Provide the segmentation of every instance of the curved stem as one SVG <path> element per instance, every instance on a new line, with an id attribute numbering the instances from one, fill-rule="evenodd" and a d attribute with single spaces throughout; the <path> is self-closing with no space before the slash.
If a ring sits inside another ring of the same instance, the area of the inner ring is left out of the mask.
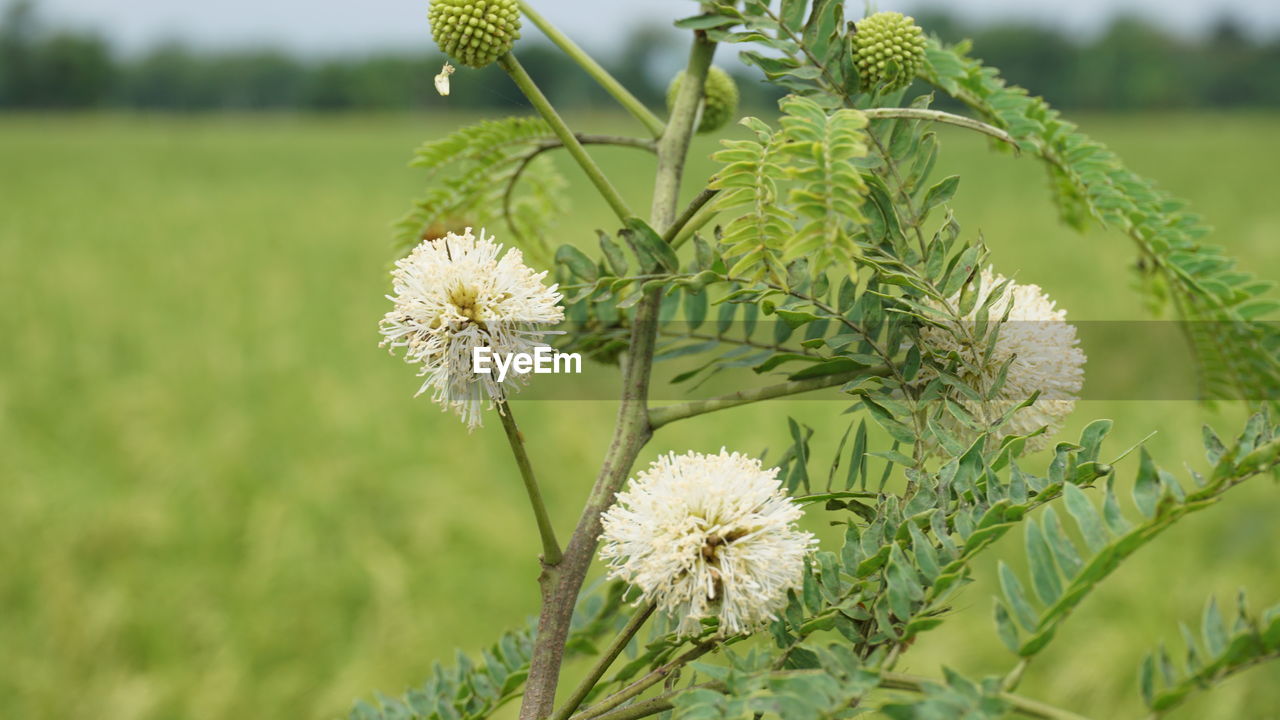
<path id="1" fill-rule="evenodd" d="M 544 17 L 533 9 L 527 0 L 520 0 L 519 5 L 525 16 L 568 56 L 579 65 L 629 112 L 642 123 L 654 138 L 660 137 L 664 129 L 664 123 L 594 59 Z"/>
<path id="2" fill-rule="evenodd" d="M 502 203 L 504 216 L 507 220 L 508 226 L 517 240 L 521 240 L 521 234 L 513 219 L 511 204 L 515 189 L 520 179 L 533 160 L 548 151 L 564 147 L 564 141 L 557 139 L 548 139 L 543 141 L 521 159 L 518 166 L 508 181 L 503 194 Z M 636 148 L 656 153 L 656 143 L 651 140 L 622 136 L 575 133 L 575 137 L 583 145 L 606 145 Z"/>
<path id="3" fill-rule="evenodd" d="M 585 150 L 574 134 L 512 53 L 507 52 L 498 59 L 498 64 L 509 74 L 513 81 L 526 96 L 537 111 L 551 127 L 570 154 L 581 167 L 620 220 L 624 222 L 634 216 L 621 196 L 595 162 Z"/>
<path id="4" fill-rule="evenodd" d="M 1013 146 L 1016 153 L 1019 149 L 1017 142 L 1010 134 L 999 128 L 965 116 L 935 110 L 911 108 L 885 107 L 867 109 L 860 111 L 870 119 L 917 119 L 953 125 L 983 133 Z"/>
<path id="5" fill-rule="evenodd" d="M 653 408 L 649 411 L 650 425 L 655 429 L 675 421 L 765 400 L 773 399 L 841 385 L 862 377 L 888 374 L 888 367 L 872 367 L 854 371 L 801 380 L 789 381 L 764 387 L 744 390 L 712 398 Z"/>
<path id="6" fill-rule="evenodd" d="M 607 670 L 655 610 L 655 604 L 651 601 L 634 614 L 593 666 L 563 706 L 552 715 L 552 720 L 566 720 L 581 704 Z"/>
<path id="7" fill-rule="evenodd" d="M 549 518 L 530 460 L 525 449 L 523 436 L 517 426 L 509 405 L 504 401 L 498 407 L 503 426 L 525 486 L 536 520 L 543 548 L 543 563 L 554 564 L 560 561 L 562 553 Z"/>
<path id="8" fill-rule="evenodd" d="M 663 235 L 663 240 L 675 248 L 679 248 L 678 238 L 686 235 L 685 231 L 690 222 L 694 219 L 705 206 L 719 194 L 719 190 L 707 187 L 703 189 L 698 195 L 694 197 Z"/>

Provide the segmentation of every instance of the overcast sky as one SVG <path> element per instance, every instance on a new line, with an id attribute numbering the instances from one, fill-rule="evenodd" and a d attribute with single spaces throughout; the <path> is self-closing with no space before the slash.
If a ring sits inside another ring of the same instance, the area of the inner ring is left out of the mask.
<path id="1" fill-rule="evenodd" d="M 35 0 L 42 13 L 50 22 L 100 30 L 119 46 L 132 52 L 166 39 L 181 39 L 207 46 L 273 45 L 307 53 L 357 52 L 377 48 L 412 48 L 427 38 L 426 0 L 47 0 Z M 1134 12 L 1186 33 L 1224 14 L 1233 14 L 1256 32 L 1275 32 L 1280 26 L 1280 0 L 994 0 L 940 1 L 878 0 L 876 9 L 908 11 L 929 6 L 947 6 L 968 19 L 981 20 L 1013 17 L 1090 32 L 1119 11 Z M 678 15 L 691 13 L 696 6 L 689 0 L 537 0 L 536 4 L 552 21 L 590 47 L 606 50 L 627 27 L 640 21 L 667 22 Z M 848 7 L 861 7 L 861 1 L 853 0 Z"/>

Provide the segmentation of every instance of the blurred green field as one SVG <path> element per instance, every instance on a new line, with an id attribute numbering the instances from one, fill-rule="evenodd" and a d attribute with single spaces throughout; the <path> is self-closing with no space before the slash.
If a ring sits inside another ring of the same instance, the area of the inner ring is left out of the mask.
<path id="1" fill-rule="evenodd" d="M 487 643 L 495 629 L 518 624 L 535 609 L 535 533 L 498 427 L 473 433 L 420 398 L 412 369 L 377 349 L 377 321 L 385 309 L 389 224 L 405 210 L 420 178 L 404 165 L 413 146 L 458 124 L 458 117 L 78 117 L 0 116 L 0 668 L 0 718 L 331 718 L 376 688 L 395 693 L 423 678 L 432 661 Z M 1179 648 L 1176 622 L 1195 620 L 1209 592 L 1226 602 L 1243 585 L 1259 605 L 1280 602 L 1278 487 L 1258 479 L 1212 509 L 1186 520 L 1116 573 L 1086 602 L 1057 644 L 1031 667 L 1022 691 L 1100 718 L 1137 717 L 1136 664 L 1160 640 Z M 1085 127 L 1210 218 L 1220 242 L 1258 274 L 1280 279 L 1280 211 L 1273 174 L 1280 161 L 1280 117 L 1189 115 L 1085 119 Z M 1097 232 L 1079 236 L 1057 225 L 1034 161 L 988 153 L 984 140 L 946 132 L 944 171 L 964 171 L 956 212 L 967 233 L 982 230 L 1002 270 L 1043 286 L 1078 319 L 1143 318 L 1125 266 L 1134 256 L 1126 238 Z M 518 403 L 556 521 L 567 530 L 602 455 L 614 408 L 607 402 Z M 1157 429 L 1149 445 L 1167 468 L 1203 462 L 1197 438 L 1202 421 L 1238 428 L 1240 408 L 1205 409 L 1186 402 L 1084 402 L 1069 435 L 1097 416 L 1116 418 L 1113 455 Z M 789 412 L 831 430 L 817 450 L 821 458 L 842 429 L 839 403 L 789 401 L 703 417 L 659 434 L 641 462 L 664 450 L 777 447 Z M 975 674 L 1006 670 L 1011 660 L 995 638 L 986 581 L 964 591 L 956 620 L 922 639 L 905 671 L 935 674 L 941 661 Z M 1180 711 L 1184 718 L 1280 718 L 1280 667 L 1256 669 Z M 590 229 L 609 226 L 608 210 L 574 177 L 574 215 L 563 224 L 565 241 L 591 240 Z M 637 205 L 645 206 L 644 158 L 623 150 L 598 152 Z M 709 174 L 712 141 L 701 140 L 689 173 L 693 182 Z M 627 128 L 619 117 L 577 117 L 583 131 Z M 978 568 L 982 575 L 1021 541 L 1015 533 Z"/>

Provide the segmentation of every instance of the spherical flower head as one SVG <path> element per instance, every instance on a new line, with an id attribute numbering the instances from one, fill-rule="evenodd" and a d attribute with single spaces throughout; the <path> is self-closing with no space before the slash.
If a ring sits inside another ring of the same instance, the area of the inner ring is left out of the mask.
<path id="1" fill-rule="evenodd" d="M 739 100 L 739 91 L 733 78 L 725 71 L 717 67 L 713 66 L 709 68 L 704 88 L 705 95 L 701 108 L 701 119 L 697 128 L 697 133 L 706 133 L 713 132 L 723 127 L 737 115 Z M 668 111 L 673 107 L 686 73 L 682 69 L 669 85 L 666 98 Z"/>
<path id="2" fill-rule="evenodd" d="M 1026 435 L 1046 427 L 1046 432 L 1028 441 L 1027 449 L 1033 451 L 1045 447 L 1072 411 L 1083 384 L 1086 356 L 1079 347 L 1076 328 L 1065 321 L 1066 315 L 1037 285 L 1009 282 L 988 310 L 989 320 L 998 321 L 1008 312 L 1008 318 L 999 326 L 999 334 L 989 360 L 983 361 L 986 349 L 958 339 L 952 333 L 940 328 L 928 328 L 921 334 L 925 343 L 932 350 L 944 353 L 954 351 L 967 362 L 956 369 L 961 378 L 983 393 L 994 386 L 1002 367 L 1013 358 L 997 397 L 984 405 L 963 397 L 960 402 L 982 423 L 992 423 L 1039 391 L 1040 395 L 1034 404 L 1016 411 L 999 432 L 1008 435 Z M 987 268 L 979 275 L 975 308 L 954 328 L 963 338 L 973 335 L 978 310 L 1007 278 Z M 950 424 L 966 441 L 972 432 Z M 933 375 L 927 371 L 921 374 L 923 379 L 932 379 Z M 950 303 L 953 308 L 959 300 L 958 295 Z"/>
<path id="3" fill-rule="evenodd" d="M 611 576 L 631 583 L 677 622 L 678 634 L 699 635 L 703 618 L 718 617 L 720 634 L 728 635 L 752 632 L 774 619 L 786 607 L 788 590 L 801 587 L 805 558 L 816 542 L 813 536 L 794 527 L 803 510 L 782 489 L 776 468 L 764 470 L 759 460 L 723 450 L 717 455 L 695 453 L 663 455 L 634 479 L 603 517 L 601 558 L 608 563 Z"/>
<path id="4" fill-rule="evenodd" d="M 520 37 L 521 16 L 516 0 L 431 0 L 428 16 L 434 39 L 441 50 L 461 63 L 474 68 L 483 68 L 511 49 L 516 39 Z"/>
<path id="5" fill-rule="evenodd" d="M 885 12 L 874 13 L 856 23 L 852 37 L 854 58 L 864 91 L 880 90 L 884 92 L 891 92 L 904 88 L 912 82 L 924 61 L 925 40 L 922 29 L 914 23 L 914 19 L 897 12 Z"/>
<path id="6" fill-rule="evenodd" d="M 528 380 L 528 375 L 510 370 L 501 384 L 496 373 L 475 373 L 473 367 L 473 350 L 483 346 L 495 354 L 532 353 L 552 331 L 544 327 L 562 321 L 561 294 L 542 283 L 547 273 L 538 273 L 525 265 L 519 249 L 505 251 L 481 230 L 478 239 L 468 227 L 462 235 L 449 232 L 439 239 L 422 241 L 408 256 L 396 262 L 392 272 L 394 295 L 388 296 L 395 306 L 381 320 L 382 345 L 391 349 L 404 348 L 405 362 L 421 364 L 419 376 L 425 378 L 416 395 L 432 390 L 432 399 L 446 410 L 453 409 L 472 429 L 481 424 L 481 410 L 486 397 L 490 408 Z"/>

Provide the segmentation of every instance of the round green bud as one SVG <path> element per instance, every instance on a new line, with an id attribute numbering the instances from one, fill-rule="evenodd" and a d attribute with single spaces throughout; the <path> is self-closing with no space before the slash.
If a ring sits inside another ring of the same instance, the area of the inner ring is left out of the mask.
<path id="1" fill-rule="evenodd" d="M 705 97 L 702 109 L 701 120 L 697 129 L 697 133 L 708 133 L 720 129 L 736 116 L 739 102 L 739 92 L 735 82 L 729 74 L 720 68 L 712 66 L 709 69 L 705 85 Z M 668 88 L 666 97 L 669 112 L 673 106 L 686 72 L 681 71 L 672 81 Z"/>
<path id="2" fill-rule="evenodd" d="M 895 12 L 879 12 L 865 18 L 855 24 L 852 39 L 854 58 L 864 91 L 880 90 L 886 92 L 892 92 L 904 88 L 912 82 L 924 61 L 925 38 L 922 30 L 911 17 Z"/>
<path id="3" fill-rule="evenodd" d="M 434 39 L 441 50 L 464 65 L 476 68 L 485 67 L 509 50 L 520 36 L 521 16 L 516 0 L 431 0 L 428 16 Z"/>

